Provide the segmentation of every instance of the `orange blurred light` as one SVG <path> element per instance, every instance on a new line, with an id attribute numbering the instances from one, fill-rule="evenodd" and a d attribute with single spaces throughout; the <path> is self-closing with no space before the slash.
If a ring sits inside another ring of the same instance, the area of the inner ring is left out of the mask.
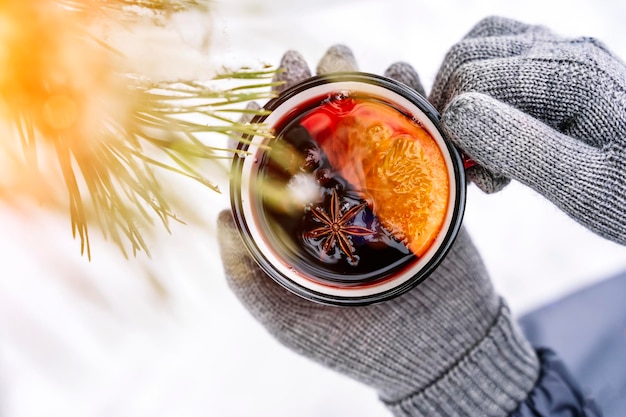
<path id="1" fill-rule="evenodd" d="M 38 202 L 43 188 L 50 188 L 51 177 L 57 181 L 51 192 L 57 193 L 59 202 L 65 200 L 70 207 L 74 232 L 86 240 L 86 231 L 83 201 L 93 188 L 85 189 L 86 175 L 105 180 L 112 175 L 101 156 L 113 132 L 108 128 L 112 123 L 120 126 L 124 124 L 129 104 L 128 91 L 121 79 L 117 57 L 91 34 L 91 15 L 97 15 L 99 4 L 90 0 L 77 0 L 80 11 L 69 9 L 66 0 L 0 0 L 0 126 L 7 134 L 0 136 L 0 152 L 23 160 L 12 164 L 12 171 L 0 178 L 0 188 L 10 189 Z M 22 179 L 40 175 L 39 180 L 35 179 L 25 184 Z M 15 187 L 16 180 L 23 186 Z"/>
<path id="2" fill-rule="evenodd" d="M 60 130 L 72 127 L 76 122 L 78 113 L 77 106 L 74 100 L 62 94 L 54 95 L 46 100 L 43 106 L 43 117 L 47 124 L 54 129 Z"/>
<path id="3" fill-rule="evenodd" d="M 116 70 L 113 54 L 90 36 L 86 14 L 67 9 L 60 0 L 0 0 L 0 101 L 4 102 L 7 112 L 2 121 L 15 127 L 16 134 L 12 137 L 0 139 L 0 145 L 8 140 L 19 143 L 19 136 L 27 143 L 42 141 L 57 147 L 59 140 L 70 154 L 86 156 L 87 140 L 98 141 L 93 135 L 94 131 L 103 132 L 101 125 L 112 116 L 119 117 L 128 106 L 127 92 L 119 82 L 119 74 Z M 89 0 L 83 0 L 80 7 L 97 7 Z"/>

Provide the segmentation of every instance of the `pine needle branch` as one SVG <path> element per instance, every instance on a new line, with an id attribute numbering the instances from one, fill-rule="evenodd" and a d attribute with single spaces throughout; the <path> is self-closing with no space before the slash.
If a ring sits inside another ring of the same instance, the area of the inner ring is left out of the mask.
<path id="1" fill-rule="evenodd" d="M 243 115 L 265 114 L 264 110 L 252 110 L 244 106 L 251 101 L 264 101 L 272 97 L 274 68 L 228 70 L 209 80 L 178 80 L 170 82 L 153 82 L 138 74 L 126 74 L 117 63 L 123 57 L 116 49 L 88 33 L 89 19 L 139 16 L 146 11 L 163 15 L 188 10 L 207 10 L 207 0 L 9 0 L 1 5 L 16 23 L 0 34 L 0 49 L 7 52 L 3 68 L 10 69 L 0 77 L 0 126 L 9 128 L 14 135 L 0 140 L 6 155 L 13 155 L 11 146 L 21 148 L 24 161 L 16 161 L 15 166 L 25 170 L 13 176 L 28 178 L 40 172 L 35 183 L 46 184 L 52 182 L 51 168 L 56 168 L 61 185 L 52 189 L 63 189 L 73 236 L 80 240 L 81 252 L 91 258 L 90 231 L 95 224 L 108 239 L 119 245 L 125 255 L 142 251 L 149 254 L 149 245 L 144 236 L 158 221 L 169 232 L 171 222 L 184 222 L 176 213 L 179 201 L 163 180 L 165 174 L 189 178 L 218 193 L 216 182 L 206 177 L 206 164 L 229 157 L 235 150 L 225 147 L 226 137 L 239 139 L 244 135 L 272 136 L 263 124 L 238 122 Z M 0 184 L 0 198 L 10 198 L 12 191 L 20 188 Z M 22 192 L 40 198 L 42 190 L 23 188 Z"/>

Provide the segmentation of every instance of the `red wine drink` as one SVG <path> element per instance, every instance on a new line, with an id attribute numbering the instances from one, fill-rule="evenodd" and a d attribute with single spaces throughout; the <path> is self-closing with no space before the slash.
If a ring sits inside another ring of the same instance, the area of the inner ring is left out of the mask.
<path id="1" fill-rule="evenodd" d="M 286 91 L 266 105 L 270 114 L 254 121 L 268 124 L 272 132 L 272 138 L 256 136 L 243 141 L 234 159 L 231 192 L 233 210 L 245 247 L 269 277 L 294 293 L 313 301 L 339 305 L 361 305 L 385 300 L 409 290 L 428 276 L 445 256 L 460 226 L 465 198 L 465 182 L 461 159 L 457 151 L 445 138 L 438 126 L 438 115 L 424 98 L 406 86 L 383 77 L 362 73 L 342 73 L 309 79 Z"/>

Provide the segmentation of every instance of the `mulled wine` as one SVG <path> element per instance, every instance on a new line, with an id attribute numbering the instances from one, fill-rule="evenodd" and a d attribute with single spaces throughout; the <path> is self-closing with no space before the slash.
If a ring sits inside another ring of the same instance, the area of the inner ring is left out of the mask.
<path id="1" fill-rule="evenodd" d="M 435 268 L 447 250 L 459 226 L 464 198 L 463 174 L 458 153 L 444 139 L 426 102 L 413 91 L 406 97 L 407 87 L 380 77 L 358 73 L 314 78 L 286 92 L 268 107 L 272 112 L 269 117 L 274 134 L 273 139 L 258 141 L 258 148 L 246 147 L 251 155 L 235 157 L 235 164 L 243 173 L 233 184 L 233 207 L 248 249 L 266 272 L 279 283 L 298 294 L 317 301 L 339 304 L 361 304 L 381 300 L 400 293 L 415 285 Z"/>

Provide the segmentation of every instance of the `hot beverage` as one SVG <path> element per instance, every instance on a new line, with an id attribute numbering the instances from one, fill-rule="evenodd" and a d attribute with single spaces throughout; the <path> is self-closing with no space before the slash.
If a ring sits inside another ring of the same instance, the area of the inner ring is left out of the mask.
<path id="1" fill-rule="evenodd" d="M 386 79 L 358 73 L 316 78 L 284 93 L 277 101 L 268 105 L 274 137 L 243 148 L 251 154 L 235 157 L 235 173 L 242 171 L 233 181 L 233 207 L 246 244 L 255 258 L 270 276 L 289 289 L 312 300 L 337 304 L 361 304 L 381 300 L 407 290 L 426 276 L 442 258 L 459 226 L 464 198 L 464 186 L 460 157 L 438 130 L 423 97 L 416 105 L 413 91 L 407 99 L 396 91 L 412 90 Z"/>

